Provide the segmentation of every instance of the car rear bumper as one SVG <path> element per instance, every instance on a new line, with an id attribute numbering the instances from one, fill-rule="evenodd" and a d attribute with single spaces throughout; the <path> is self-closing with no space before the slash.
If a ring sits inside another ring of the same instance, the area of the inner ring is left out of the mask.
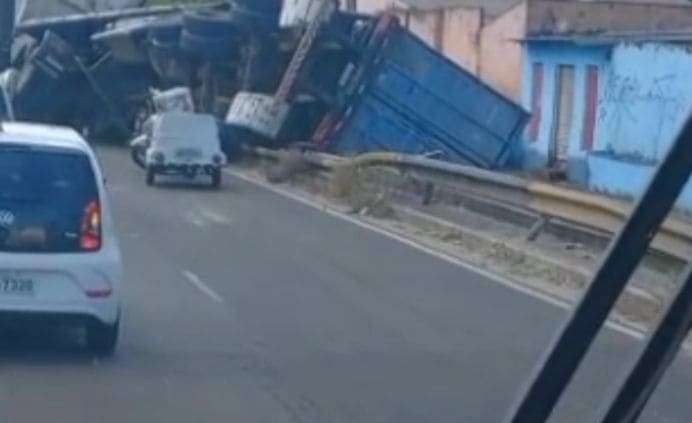
<path id="1" fill-rule="evenodd" d="M 211 175 L 220 168 L 218 166 L 211 164 L 166 164 L 164 165 L 158 165 L 152 166 L 155 172 L 163 174 L 175 174 L 198 175 Z"/>
<path id="2" fill-rule="evenodd" d="M 59 313 L 18 312 L 0 312 L 0 330 L 4 328 L 50 327 L 69 326 L 80 326 L 98 323 L 104 323 L 90 315 Z"/>
<path id="3" fill-rule="evenodd" d="M 68 322 L 73 320 L 80 321 L 97 321 L 103 324 L 111 325 L 116 323 L 120 315 L 120 301 L 114 299 L 103 299 L 78 302 L 43 302 L 37 303 L 30 300 L 16 301 L 0 301 L 0 320 L 26 320 L 36 319 L 50 321 L 54 321 L 60 323 L 63 321 Z"/>

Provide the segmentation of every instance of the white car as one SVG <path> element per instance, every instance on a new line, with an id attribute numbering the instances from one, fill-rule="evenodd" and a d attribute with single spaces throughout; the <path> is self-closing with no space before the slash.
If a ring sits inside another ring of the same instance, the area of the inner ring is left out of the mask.
<path id="1" fill-rule="evenodd" d="M 132 144 L 146 147 L 144 166 L 147 171 L 146 181 L 149 186 L 155 184 L 157 175 L 166 174 L 179 174 L 191 179 L 201 175 L 207 175 L 211 177 L 211 185 L 217 189 L 221 184 L 222 174 L 221 170 L 228 160 L 221 149 L 218 124 L 212 115 L 183 112 L 168 112 L 153 116 L 145 125 L 143 136 Z"/>
<path id="2" fill-rule="evenodd" d="M 121 310 L 121 286 L 122 270 L 121 257 L 101 171 L 94 153 L 84 139 L 72 129 L 21 123 L 2 123 L 0 131 L 0 323 L 11 321 L 36 320 L 50 324 L 77 324 L 85 326 L 87 345 L 99 354 L 108 355 L 115 351 L 119 333 Z"/>

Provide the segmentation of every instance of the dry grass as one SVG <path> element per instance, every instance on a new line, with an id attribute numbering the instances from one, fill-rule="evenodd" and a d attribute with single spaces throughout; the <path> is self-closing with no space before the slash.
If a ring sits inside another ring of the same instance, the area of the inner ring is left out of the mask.
<path id="1" fill-rule="evenodd" d="M 299 152 L 294 152 L 290 151 L 281 155 L 281 156 L 277 162 L 264 167 L 264 175 L 268 182 L 275 183 L 281 183 L 290 180 L 293 176 L 306 171 L 312 167 L 308 164 Z"/>
<path id="2" fill-rule="evenodd" d="M 338 199 L 345 200 L 350 207 L 352 212 L 379 218 L 387 218 L 394 217 L 395 214 L 388 197 L 383 189 L 376 184 L 371 183 L 372 176 L 369 169 L 364 169 L 347 164 L 339 166 L 333 170 L 328 189 L 328 195 L 333 198 Z"/>
<path id="3" fill-rule="evenodd" d="M 359 177 L 359 170 L 357 167 L 349 165 L 340 165 L 333 170 L 328 189 L 328 196 L 339 199 L 345 199 L 350 198 L 354 191 L 357 190 L 359 183 L 358 179 Z"/>

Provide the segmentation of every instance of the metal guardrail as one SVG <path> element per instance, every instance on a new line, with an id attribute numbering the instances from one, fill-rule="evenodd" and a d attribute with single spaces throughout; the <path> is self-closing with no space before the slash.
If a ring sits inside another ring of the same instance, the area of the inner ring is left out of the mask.
<path id="1" fill-rule="evenodd" d="M 338 166 L 356 166 L 389 165 L 447 174 L 457 177 L 459 189 L 473 195 L 515 208 L 519 207 L 545 217 L 561 219 L 588 228 L 592 228 L 614 234 L 622 227 L 634 205 L 630 203 L 601 195 L 536 181 L 468 166 L 459 165 L 423 157 L 392 153 L 370 153 L 350 158 L 346 158 L 310 151 L 302 153 L 303 159 L 310 164 L 327 169 L 332 169 Z M 692 260 L 692 223 L 676 217 L 668 217 L 661 226 L 651 245 L 653 251 L 684 261 Z M 288 152 L 255 147 L 245 149 L 253 154 L 279 160 Z"/>

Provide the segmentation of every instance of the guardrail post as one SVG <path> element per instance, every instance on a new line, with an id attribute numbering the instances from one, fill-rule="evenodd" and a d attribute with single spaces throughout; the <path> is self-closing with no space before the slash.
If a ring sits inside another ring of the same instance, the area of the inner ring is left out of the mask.
<path id="1" fill-rule="evenodd" d="M 505 422 L 510 423 L 541 423 L 547 420 L 606 319 L 632 274 L 644 256 L 657 230 L 670 211 L 692 172 L 692 117 L 686 122 L 625 225 L 614 239 L 580 302 L 550 345 L 517 401 L 512 407 Z"/>

